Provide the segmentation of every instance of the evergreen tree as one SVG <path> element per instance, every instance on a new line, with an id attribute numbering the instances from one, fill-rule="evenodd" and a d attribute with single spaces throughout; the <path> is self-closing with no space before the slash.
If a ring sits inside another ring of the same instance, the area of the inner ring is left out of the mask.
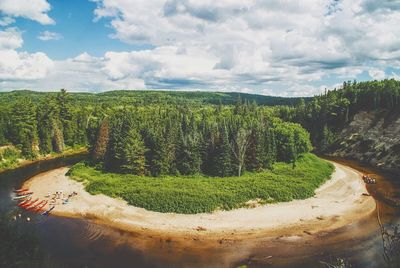
<path id="1" fill-rule="evenodd" d="M 275 138 L 275 134 L 273 130 L 274 129 L 267 129 L 265 133 L 264 142 L 266 146 L 266 156 L 264 160 L 263 167 L 268 169 L 272 169 L 275 162 L 276 162 L 277 156 L 277 151 Z"/>
<path id="2" fill-rule="evenodd" d="M 231 176 L 233 175 L 232 156 L 229 142 L 228 133 L 226 129 L 225 125 L 223 125 L 220 131 L 216 142 L 215 151 L 213 155 L 213 159 L 212 163 L 213 169 L 212 175 L 223 177 Z"/>
<path id="3" fill-rule="evenodd" d="M 263 130 L 261 126 L 255 126 L 251 131 L 251 133 L 249 139 L 249 144 L 248 148 L 246 152 L 245 165 L 247 170 L 252 171 L 258 171 L 262 170 L 263 167 L 263 163 L 265 163 L 267 155 L 266 151 L 266 147 Z"/>
<path id="4" fill-rule="evenodd" d="M 147 149 L 145 154 L 146 162 L 146 166 L 148 170 L 152 176 L 159 176 L 164 174 L 168 174 L 169 169 L 168 162 L 168 154 L 166 151 L 166 147 L 165 140 L 161 131 L 153 130 L 148 125 L 145 131 L 145 145 Z"/>
<path id="5" fill-rule="evenodd" d="M 145 155 L 146 149 L 144 145 L 144 141 L 138 131 L 133 128 L 126 132 L 125 143 L 124 141 L 125 146 L 122 152 L 122 163 L 120 166 L 122 172 L 127 173 L 143 176 L 145 173 Z"/>
<path id="6" fill-rule="evenodd" d="M 7 130 L 7 118 L 10 118 L 9 112 L 7 108 L 9 107 L 5 107 L 1 110 L 0 117 L 0 146 L 5 145 L 8 143 L 7 138 L 6 140 Z"/>
<path id="7" fill-rule="evenodd" d="M 73 116 L 73 112 L 70 95 L 69 95 L 65 89 L 61 89 L 56 98 L 59 109 L 60 115 L 59 115 L 62 127 L 62 131 L 64 138 L 66 144 L 71 146 L 74 145 L 74 132 L 77 128 L 74 128 Z"/>
<path id="8" fill-rule="evenodd" d="M 54 151 L 61 152 L 64 146 L 59 144 L 56 144 L 57 149 L 54 148 L 53 143 L 55 140 L 56 131 L 59 135 L 59 112 L 57 104 L 53 97 L 48 97 L 43 100 L 38 106 L 37 113 L 37 124 L 39 143 L 40 152 L 43 154 L 48 154 Z M 61 142 L 58 138 L 57 141 Z"/>
<path id="9" fill-rule="evenodd" d="M 177 144 L 176 159 L 176 165 L 178 170 L 180 174 L 186 175 L 195 174 L 200 172 L 201 159 L 200 150 L 200 139 L 196 133 L 185 134 L 180 130 L 179 137 Z"/>
<path id="10" fill-rule="evenodd" d="M 96 142 L 92 151 L 92 158 L 94 162 L 100 162 L 104 160 L 105 158 L 106 153 L 108 145 L 110 132 L 108 118 L 104 119 L 100 126 L 98 133 Z"/>
<path id="11" fill-rule="evenodd" d="M 36 106 L 27 98 L 23 98 L 15 103 L 12 107 L 11 112 L 12 116 L 10 122 L 11 126 L 10 131 L 10 136 L 12 139 L 13 143 L 20 147 L 22 155 L 28 158 L 35 158 L 39 151 L 38 144 L 37 129 Z"/>
<path id="12" fill-rule="evenodd" d="M 53 123 L 53 136 L 52 143 L 53 151 L 59 153 L 63 152 L 65 148 L 64 139 L 63 132 L 62 134 L 60 123 L 54 120 Z"/>

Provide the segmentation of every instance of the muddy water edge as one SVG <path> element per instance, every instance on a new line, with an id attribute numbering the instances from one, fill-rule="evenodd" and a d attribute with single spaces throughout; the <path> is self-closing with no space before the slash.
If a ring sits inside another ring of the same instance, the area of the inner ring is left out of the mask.
<path id="1" fill-rule="evenodd" d="M 277 237 L 258 235 L 232 239 L 228 235 L 224 238 L 204 239 L 201 235 L 197 238 L 171 237 L 165 234 L 152 233 L 147 229 L 136 233 L 126 232 L 97 224 L 95 220 L 62 218 L 53 216 L 45 217 L 19 210 L 11 199 L 12 190 L 19 187 L 22 183 L 38 173 L 73 164 L 85 158 L 85 154 L 62 158 L 40 161 L 18 169 L 0 174 L 0 267 L 7 267 L 79 267 L 235 267 L 243 265 L 250 267 L 324 267 L 323 262 L 332 263 L 338 258 L 346 259 L 354 267 L 384 267 L 386 263 L 383 257 L 383 245 L 378 216 L 384 227 L 400 223 L 400 208 L 396 206 L 400 198 L 400 178 L 354 162 L 341 159 L 330 159 L 368 174 L 377 179 L 377 185 L 368 185 L 368 192 L 375 197 L 377 209 L 370 217 L 359 220 L 355 219 L 352 224 L 328 233 L 307 233 Z M 31 221 L 25 221 L 29 216 Z"/>

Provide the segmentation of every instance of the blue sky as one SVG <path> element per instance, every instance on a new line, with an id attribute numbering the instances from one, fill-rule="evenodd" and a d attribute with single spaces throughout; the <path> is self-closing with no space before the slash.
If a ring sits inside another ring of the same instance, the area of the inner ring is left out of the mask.
<path id="1" fill-rule="evenodd" d="M 130 45 L 115 39 L 108 37 L 114 32 L 108 25 L 110 20 L 105 18 L 95 23 L 93 13 L 96 7 L 96 3 L 89 1 L 73 1 L 74 4 L 67 0 L 52 0 L 48 1 L 52 8 L 48 13 L 50 17 L 55 19 L 56 23 L 53 25 L 43 25 L 24 18 L 17 18 L 15 26 L 23 31 L 24 46 L 20 50 L 24 50 L 33 53 L 33 52 L 44 51 L 47 55 L 53 59 L 59 60 L 74 57 L 84 52 L 89 52 L 94 56 L 101 56 L 108 51 L 121 51 L 145 49 L 151 47 L 148 45 Z M 62 35 L 61 40 L 43 41 L 37 38 L 44 31 L 56 32 Z"/>
<path id="2" fill-rule="evenodd" d="M 97 92 L 119 89 L 148 89 L 234 91 L 283 96 L 310 96 L 341 85 L 344 80 L 400 79 L 400 0 L 375 1 L 371 0 L 279 0 L 222 0 L 218 1 L 170 0 L 81 0 L 77 1 L 59 0 L 0 0 L 0 91 L 27 89 L 48 91 L 66 88 L 71 91 L 82 91 Z"/>

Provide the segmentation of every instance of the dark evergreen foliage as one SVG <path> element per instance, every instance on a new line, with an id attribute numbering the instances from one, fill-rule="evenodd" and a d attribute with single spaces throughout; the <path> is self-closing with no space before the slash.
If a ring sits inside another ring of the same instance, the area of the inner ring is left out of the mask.
<path id="1" fill-rule="evenodd" d="M 344 82 L 341 88 L 328 91 L 319 96 L 315 96 L 311 101 L 306 102 L 301 102 L 295 107 L 284 106 L 276 108 L 278 116 L 286 121 L 298 122 L 310 132 L 313 145 L 319 151 L 326 151 L 337 142 L 337 135 L 350 121 L 353 116 L 361 111 L 371 111 L 380 110 L 386 118 L 387 121 L 400 113 L 400 81 L 392 79 L 386 80 L 379 81 L 358 82 L 354 81 Z"/>
<path id="2" fill-rule="evenodd" d="M 247 102 L 238 104 L 234 107 L 230 106 L 219 106 L 189 107 L 185 105 L 178 105 L 160 104 L 156 106 L 132 107 L 116 107 L 109 110 L 107 119 L 110 123 L 108 134 L 108 144 L 104 153 L 104 123 L 99 124 L 97 139 L 91 139 L 93 151 L 93 161 L 102 163 L 106 170 L 139 175 L 145 174 L 154 176 L 167 175 L 190 175 L 202 173 L 212 176 L 224 176 L 241 175 L 245 171 L 259 171 L 270 168 L 276 160 L 295 163 L 299 155 L 310 151 L 311 147 L 308 134 L 300 125 L 292 123 L 286 123 L 264 112 L 265 108 Z M 276 142 L 275 135 L 287 135 L 287 139 L 280 139 Z M 104 154 L 103 160 L 98 156 L 99 146 Z M 285 129 L 282 133 L 278 129 Z"/>
<path id="3" fill-rule="evenodd" d="M 367 111 L 380 110 L 389 122 L 400 110 L 400 81 L 392 80 L 361 82 L 345 82 L 341 88 L 332 90 L 310 99 L 286 99 L 234 93 L 176 92 L 142 91 L 138 92 L 120 91 L 109 92 L 100 94 L 67 93 L 64 89 L 57 93 L 42 93 L 27 91 L 17 91 L 6 93 L 0 93 L 0 146 L 15 145 L 25 158 L 33 158 L 38 155 L 64 151 L 65 147 L 88 146 L 95 162 L 102 164 L 106 169 L 145 175 L 158 176 L 172 174 L 188 174 L 202 173 L 213 176 L 225 176 L 238 175 L 245 171 L 256 171 L 272 168 L 275 161 L 292 162 L 294 167 L 298 158 L 301 154 L 310 150 L 309 134 L 301 126 L 308 130 L 312 143 L 317 151 L 326 151 L 338 142 L 337 135 L 356 113 L 363 110 Z M 275 105 L 282 104 L 286 106 L 257 106 L 261 104 Z"/>

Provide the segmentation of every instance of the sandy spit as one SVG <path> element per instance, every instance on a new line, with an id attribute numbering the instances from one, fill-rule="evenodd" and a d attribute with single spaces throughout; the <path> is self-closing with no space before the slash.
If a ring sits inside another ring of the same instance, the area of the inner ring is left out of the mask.
<path id="1" fill-rule="evenodd" d="M 317 189 L 314 197 L 308 199 L 260 206 L 253 208 L 244 208 L 228 211 L 221 211 L 191 215 L 155 212 L 131 206 L 121 199 L 116 199 L 103 195 L 92 195 L 86 192 L 82 183 L 76 182 L 65 175 L 69 167 L 60 168 L 34 176 L 23 185 L 34 192 L 33 198 L 37 197 L 43 199 L 50 192 L 63 191 L 66 196 L 74 191 L 79 194 L 71 198 L 68 204 L 62 205 L 62 200 L 57 200 L 57 204 L 52 214 L 59 216 L 90 219 L 98 223 L 127 231 L 140 232 L 189 237 L 219 237 L 229 234 L 230 237 L 284 236 L 295 235 L 311 235 L 321 232 L 327 232 L 343 227 L 368 216 L 375 210 L 375 200 L 370 196 L 363 195 L 367 190 L 359 172 L 349 167 L 333 162 L 335 169 L 331 179 Z"/>

